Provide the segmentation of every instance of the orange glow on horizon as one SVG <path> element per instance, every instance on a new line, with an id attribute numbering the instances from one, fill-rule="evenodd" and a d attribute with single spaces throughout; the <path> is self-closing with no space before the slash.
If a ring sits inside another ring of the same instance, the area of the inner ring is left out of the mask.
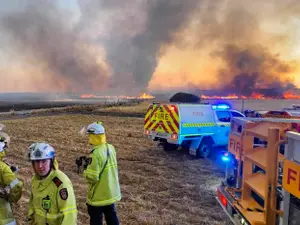
<path id="1" fill-rule="evenodd" d="M 114 98 L 121 99 L 154 99 L 155 97 L 151 95 L 146 93 L 143 93 L 139 96 L 126 96 L 122 95 L 118 96 L 99 96 L 92 94 L 84 94 L 80 95 L 80 98 L 86 98 L 84 99 L 95 98 L 101 98 L 110 99 Z"/>

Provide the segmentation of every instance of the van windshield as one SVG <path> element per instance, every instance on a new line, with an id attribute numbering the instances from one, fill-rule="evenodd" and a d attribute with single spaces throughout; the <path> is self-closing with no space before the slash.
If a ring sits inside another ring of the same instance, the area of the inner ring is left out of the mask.
<path id="1" fill-rule="evenodd" d="M 231 121 L 231 117 L 229 112 L 227 111 L 216 111 L 217 116 L 219 121 L 222 122 L 229 122 Z"/>
<path id="2" fill-rule="evenodd" d="M 244 115 L 236 112 L 231 111 L 232 117 L 244 117 Z"/>

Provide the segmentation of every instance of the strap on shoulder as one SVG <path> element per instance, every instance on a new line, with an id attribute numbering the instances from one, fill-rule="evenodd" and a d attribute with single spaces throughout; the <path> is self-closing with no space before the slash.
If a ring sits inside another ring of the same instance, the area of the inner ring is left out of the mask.
<path id="1" fill-rule="evenodd" d="M 99 180 L 101 176 L 104 171 L 105 168 L 108 162 L 108 159 L 110 155 L 108 144 L 106 142 L 107 153 L 107 157 L 104 165 L 102 170 L 99 175 Z"/>

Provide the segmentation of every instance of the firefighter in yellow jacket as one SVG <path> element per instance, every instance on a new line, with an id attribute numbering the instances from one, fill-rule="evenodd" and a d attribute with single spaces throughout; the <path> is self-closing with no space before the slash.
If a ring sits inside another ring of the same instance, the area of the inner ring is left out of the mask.
<path id="1" fill-rule="evenodd" d="M 104 214 L 107 225 L 118 225 L 119 222 L 115 208 L 115 203 L 121 200 L 121 194 L 118 175 L 116 152 L 114 146 L 106 142 L 105 130 L 101 122 L 89 124 L 89 126 L 85 129 L 89 136 L 89 143 L 94 146 L 88 158 L 89 160 L 89 164 L 83 174 L 88 183 L 87 201 L 88 213 L 90 217 L 90 225 L 102 225 L 102 215 Z"/>
<path id="2" fill-rule="evenodd" d="M 55 152 L 52 146 L 46 143 L 34 143 L 29 146 L 29 151 L 28 155 L 32 163 L 35 174 L 32 180 L 30 202 L 29 200 L 28 219 L 29 224 L 40 225 L 73 225 L 77 224 L 77 209 L 75 196 L 72 183 L 64 173 L 58 169 L 58 164 L 55 158 Z"/>
<path id="3" fill-rule="evenodd" d="M 0 131 L 0 225 L 16 225 L 16 222 L 14 218 L 11 206 L 11 203 L 14 202 L 14 203 L 18 202 L 22 195 L 22 191 L 23 183 L 18 180 L 14 172 L 13 173 L 14 168 L 2 161 L 3 158 L 6 154 L 6 150 L 8 146 L 10 138 L 6 133 Z"/>

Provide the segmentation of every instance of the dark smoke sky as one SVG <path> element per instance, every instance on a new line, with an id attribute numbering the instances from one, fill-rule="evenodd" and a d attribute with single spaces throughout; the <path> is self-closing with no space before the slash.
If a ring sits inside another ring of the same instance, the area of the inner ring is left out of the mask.
<path id="1" fill-rule="evenodd" d="M 1 21 L 1 28 L 13 39 L 13 45 L 11 49 L 18 53 L 28 64 L 35 65 L 42 68 L 41 74 L 45 76 L 44 83 L 52 85 L 54 87 L 60 87 L 68 91 L 84 91 L 88 86 L 93 87 L 95 82 L 100 89 L 107 86 L 107 72 L 106 68 L 97 62 L 97 56 L 92 53 L 88 46 L 80 38 L 68 25 L 64 19 L 64 14 L 52 2 L 31 1 L 24 7 L 22 11 L 14 11 L 4 15 Z M 27 79 L 32 79 L 32 74 L 27 74 Z"/>
<path id="2" fill-rule="evenodd" d="M 0 20 L 0 42 L 3 46 L 0 56 L 0 77 L 8 82 L 3 91 L 58 91 L 87 92 L 98 91 L 111 94 L 138 94 L 142 91 L 154 91 L 193 87 L 197 89 L 217 87 L 219 91 L 247 95 L 255 91 L 268 88 L 267 94 L 281 95 L 284 90 L 294 87 L 290 74 L 297 76 L 297 62 L 292 62 L 290 57 L 283 59 L 284 55 L 300 56 L 295 49 L 300 48 L 300 42 L 295 29 L 300 23 L 296 18 L 300 13 L 300 2 L 295 0 L 272 0 L 263 3 L 257 0 L 250 1 L 226 0 L 126 0 L 76 0 L 61 1 L 55 0 L 13 0 L 8 2 L 0 2 L 1 15 Z"/>
<path id="3" fill-rule="evenodd" d="M 92 1 L 78 0 L 82 15 L 81 22 L 77 28 L 80 30 L 87 24 L 93 24 L 96 30 L 98 25 L 92 21 L 100 21 L 99 9 L 106 11 L 109 15 L 111 22 L 108 36 L 99 35 L 98 40 L 103 43 L 107 52 L 107 60 L 114 70 L 111 85 L 112 88 L 119 88 L 123 89 L 129 87 L 141 90 L 145 90 L 156 68 L 158 59 L 164 46 L 172 42 L 174 33 L 181 29 L 188 21 L 192 11 L 196 8 L 199 3 L 197 0 L 188 0 L 184 1 L 178 0 L 164 0 L 138 1 L 130 0 L 125 2 L 121 0 L 107 1 L 106 0 Z"/>

